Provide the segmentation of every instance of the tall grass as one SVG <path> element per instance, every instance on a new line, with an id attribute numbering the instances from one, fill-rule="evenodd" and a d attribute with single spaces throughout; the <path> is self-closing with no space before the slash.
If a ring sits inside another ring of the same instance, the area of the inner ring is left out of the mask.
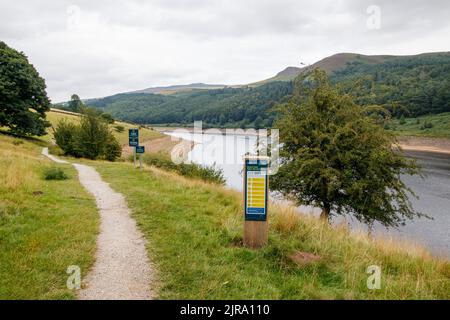
<path id="1" fill-rule="evenodd" d="M 414 245 L 406 245 L 390 239 L 375 239 L 361 233 L 353 233 L 344 226 L 333 227 L 314 218 L 300 214 L 294 208 L 278 204 L 270 204 L 269 217 L 269 245 L 259 250 L 250 250 L 242 246 L 243 222 L 241 193 L 225 189 L 220 186 L 182 177 L 173 172 L 169 172 L 153 167 L 146 168 L 143 172 L 131 169 L 129 163 L 111 164 L 90 162 L 115 189 L 124 193 L 138 223 L 149 241 L 149 253 L 159 270 L 161 280 L 160 297 L 166 299 L 390 299 L 450 299 L 450 267 L 448 261 L 440 260 L 429 255 L 426 250 Z M 382 269 L 381 290 L 370 290 L 367 286 L 367 267 L 377 265 Z M 304 266 L 300 266 L 290 258 L 294 253 L 307 253 L 321 258 Z"/>
<path id="2" fill-rule="evenodd" d="M 66 287 L 67 275 L 66 271 L 69 265 L 79 265 L 84 276 L 93 262 L 98 224 L 98 219 L 95 201 L 84 190 L 76 178 L 62 181 L 46 181 L 42 174 L 46 169 L 55 166 L 40 155 L 42 145 L 31 140 L 22 140 L 18 145 L 11 137 L 0 135 L 0 299 L 72 299 L 76 297 L 75 292 Z M 63 168 L 72 177 L 76 177 L 76 172 L 71 166 L 61 165 L 57 169 Z"/>

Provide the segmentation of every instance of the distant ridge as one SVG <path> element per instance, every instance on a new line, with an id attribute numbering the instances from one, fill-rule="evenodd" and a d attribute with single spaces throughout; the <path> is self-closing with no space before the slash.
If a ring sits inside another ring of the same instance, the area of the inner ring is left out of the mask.
<path id="1" fill-rule="evenodd" d="M 271 78 L 250 84 L 250 86 L 256 86 L 275 81 L 290 81 L 294 79 L 303 72 L 306 72 L 315 68 L 319 68 L 326 71 L 327 73 L 331 73 L 337 70 L 345 68 L 350 63 L 355 62 L 359 62 L 367 64 L 376 64 L 399 58 L 431 56 L 442 54 L 450 54 L 449 52 L 436 52 L 434 53 L 425 53 L 414 55 L 366 55 L 355 53 L 339 53 L 325 58 L 311 65 L 302 68 L 296 67 L 289 67 L 280 72 L 275 76 Z"/>
<path id="2" fill-rule="evenodd" d="M 168 94 L 185 91 L 201 90 L 220 89 L 226 87 L 225 85 L 217 84 L 192 83 L 187 85 L 176 85 L 168 86 L 152 87 L 140 90 L 129 92 L 126 93 L 138 93 L 159 94 Z"/>

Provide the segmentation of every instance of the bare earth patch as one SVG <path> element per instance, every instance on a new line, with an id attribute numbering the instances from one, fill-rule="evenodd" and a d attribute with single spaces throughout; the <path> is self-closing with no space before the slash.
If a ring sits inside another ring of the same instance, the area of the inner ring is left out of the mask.
<path id="1" fill-rule="evenodd" d="M 317 262 L 321 260 L 322 258 L 321 256 L 306 252 L 302 252 L 298 251 L 288 257 L 291 260 L 300 267 L 303 267 Z"/>
<path id="2" fill-rule="evenodd" d="M 450 154 L 450 139 L 440 138 L 413 137 L 403 137 L 399 139 L 401 148 L 405 150 L 421 151 L 443 153 Z"/>

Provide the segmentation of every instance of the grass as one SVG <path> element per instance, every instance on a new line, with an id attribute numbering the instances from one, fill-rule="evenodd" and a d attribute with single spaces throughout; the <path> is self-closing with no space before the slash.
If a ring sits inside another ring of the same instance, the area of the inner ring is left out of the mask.
<path id="1" fill-rule="evenodd" d="M 143 162 L 150 165 L 169 171 L 177 172 L 179 174 L 186 177 L 200 179 L 207 182 L 211 182 L 219 184 L 224 185 L 226 181 L 223 175 L 223 171 L 214 166 L 201 166 L 197 164 L 193 163 L 187 164 L 184 163 L 176 164 L 171 160 L 170 156 L 164 153 L 148 153 L 143 156 Z"/>
<path id="2" fill-rule="evenodd" d="M 74 292 L 67 289 L 66 282 L 68 277 L 67 268 L 72 265 L 80 266 L 83 277 L 93 262 L 99 221 L 94 199 L 84 190 L 75 177 L 77 176 L 75 169 L 68 165 L 55 165 L 43 158 L 40 154 L 43 143 L 36 140 L 28 139 L 17 143 L 18 139 L 0 134 L 0 299 L 75 299 Z M 66 171 L 70 179 L 64 180 L 45 180 L 42 173 L 50 168 Z"/>
<path id="3" fill-rule="evenodd" d="M 270 224 L 269 245 L 261 250 L 252 250 L 242 247 L 242 199 L 239 193 L 197 180 L 192 180 L 148 166 L 142 171 L 137 170 L 127 163 L 113 163 L 85 161 L 97 169 L 105 180 L 116 190 L 124 194 L 139 226 L 149 241 L 148 251 L 159 272 L 159 297 L 163 299 L 450 299 L 450 266 L 448 262 L 431 257 L 425 250 L 416 246 L 401 244 L 394 240 L 373 240 L 362 234 L 351 234 L 345 227 L 333 228 L 315 219 L 299 215 L 290 207 L 283 206 L 271 207 L 269 220 Z M 366 269 L 372 265 L 379 265 L 382 271 L 381 290 L 369 290 L 366 285 L 368 276 Z M 295 252 L 306 252 L 319 255 L 322 259 L 301 268 L 289 258 Z"/>
<path id="4" fill-rule="evenodd" d="M 134 128 L 138 127 L 135 125 L 118 121 L 115 121 L 115 123 L 110 125 L 110 129 L 114 134 L 121 145 L 128 145 L 128 129 Z M 69 122 L 75 123 L 79 122 L 79 116 L 51 111 L 47 113 L 47 119 L 52 125 L 56 127 L 57 123 L 61 120 L 65 120 Z M 143 142 L 155 139 L 164 137 L 164 135 L 154 130 L 142 127 L 140 130 L 140 142 Z M 53 131 L 50 127 L 47 131 L 48 135 L 44 136 L 43 139 L 50 142 L 53 137 Z M 125 130 L 121 132 L 117 132 L 115 129 L 116 126 L 122 126 Z"/>
<path id="5" fill-rule="evenodd" d="M 396 134 L 400 136 L 411 136 L 443 138 L 450 138 L 450 113 L 442 113 L 435 115 L 429 115 L 423 116 L 416 118 L 406 118 L 402 121 L 403 120 L 397 119 L 393 120 L 391 125 L 392 131 Z M 431 123 L 431 128 L 426 128 L 430 126 Z"/>
<path id="6" fill-rule="evenodd" d="M 62 168 L 56 167 L 47 167 L 49 168 L 45 168 L 44 171 L 43 175 L 45 180 L 65 180 L 69 178 L 68 176 Z"/>

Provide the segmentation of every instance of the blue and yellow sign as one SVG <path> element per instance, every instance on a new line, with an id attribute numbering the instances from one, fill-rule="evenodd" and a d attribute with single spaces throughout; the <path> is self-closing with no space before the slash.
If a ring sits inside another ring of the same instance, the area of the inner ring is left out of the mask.
<path id="1" fill-rule="evenodd" d="M 133 147 L 137 147 L 139 144 L 139 130 L 137 129 L 129 129 L 129 146 Z"/>
<path id="2" fill-rule="evenodd" d="M 245 159 L 245 207 L 245 221 L 267 221 L 268 188 L 268 160 L 264 159 L 253 159 Z"/>

